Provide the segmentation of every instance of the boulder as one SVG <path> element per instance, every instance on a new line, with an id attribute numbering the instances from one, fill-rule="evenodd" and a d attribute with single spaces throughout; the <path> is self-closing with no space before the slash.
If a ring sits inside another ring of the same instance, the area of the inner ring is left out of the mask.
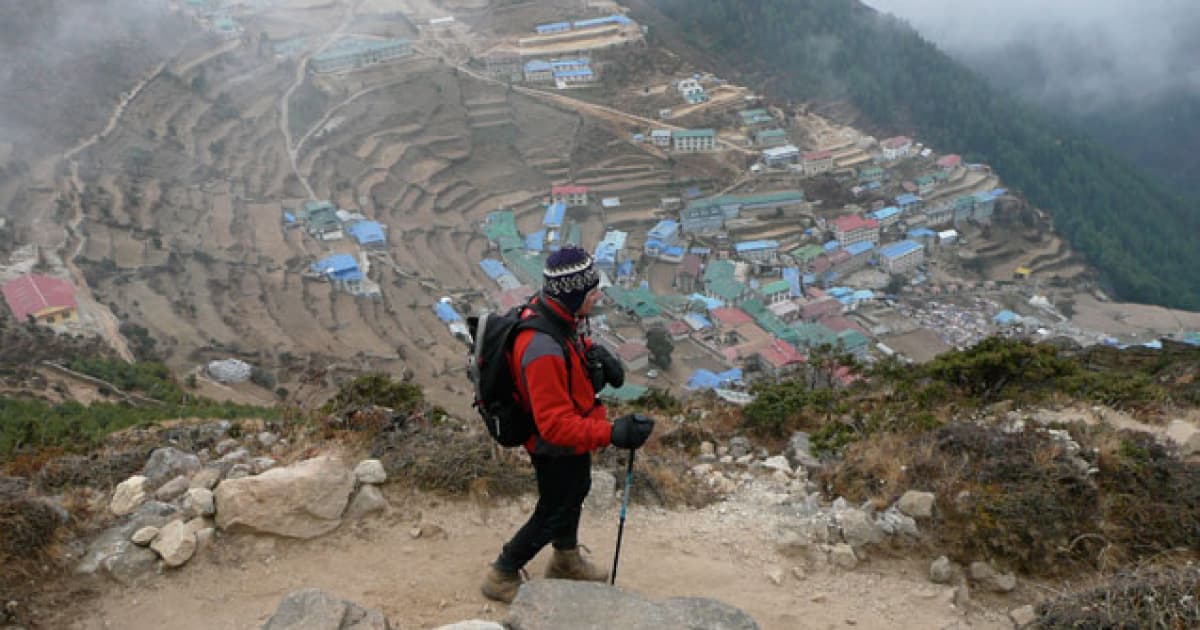
<path id="1" fill-rule="evenodd" d="M 616 493 L 616 479 L 613 474 L 602 469 L 595 468 L 591 469 L 591 486 L 584 504 L 585 508 L 594 513 L 604 513 L 613 508 L 617 504 Z"/>
<path id="2" fill-rule="evenodd" d="M 134 546 L 129 548 L 122 553 L 106 557 L 101 564 L 105 573 L 115 581 L 125 586 L 130 586 L 136 583 L 138 579 L 152 571 L 159 560 L 159 556 L 153 551 L 144 547 Z"/>
<path id="3" fill-rule="evenodd" d="M 700 443 L 700 456 L 709 456 L 716 457 L 717 454 L 715 444 L 709 441 L 704 441 Z"/>
<path id="4" fill-rule="evenodd" d="M 182 495 L 189 488 L 189 479 L 185 476 L 181 475 L 175 477 L 158 488 L 155 492 L 155 498 L 160 501 L 167 502 L 172 501 Z"/>
<path id="5" fill-rule="evenodd" d="M 216 467 L 205 467 L 196 473 L 191 479 L 189 486 L 191 488 L 201 488 L 211 490 L 215 487 L 220 480 L 222 472 L 220 468 Z"/>
<path id="6" fill-rule="evenodd" d="M 1189 422 L 1181 420 L 1174 420 L 1168 424 L 1166 431 L 1167 437 L 1179 447 L 1180 454 L 1186 457 L 1200 452 L 1200 430 L 1194 425 Z"/>
<path id="7" fill-rule="evenodd" d="M 858 559 L 853 548 L 849 544 L 840 543 L 833 546 L 830 552 L 829 559 L 833 565 L 846 570 L 851 570 L 857 565 Z"/>
<path id="8" fill-rule="evenodd" d="M 176 567 L 183 565 L 193 556 L 196 548 L 195 531 L 180 519 L 165 525 L 151 544 L 152 549 L 157 552 L 167 566 Z"/>
<path id="9" fill-rule="evenodd" d="M 538 580 L 522 585 L 504 623 L 511 630 L 544 630 L 621 628 L 625 630 L 688 630 L 702 628 L 709 630 L 757 630 L 758 626 L 746 613 L 719 601 L 703 598 L 676 598 L 656 602 L 605 584 L 560 580 Z"/>
<path id="10" fill-rule="evenodd" d="M 261 630 L 391 630 L 392 626 L 380 611 L 366 609 L 354 603 L 334 597 L 318 589 L 311 588 L 290 592 L 281 602 L 272 616 Z"/>
<path id="11" fill-rule="evenodd" d="M 1015 590 L 1017 582 L 1014 574 L 1010 573 L 1000 573 L 985 562 L 972 562 L 969 566 L 969 575 L 972 580 L 997 593 L 1007 593 Z"/>
<path id="12" fill-rule="evenodd" d="M 809 546 L 829 543 L 832 538 L 830 531 L 831 522 L 825 514 L 817 514 L 782 526 L 776 533 L 776 544 L 780 551 L 786 554 L 794 554 L 802 551 Z"/>
<path id="13" fill-rule="evenodd" d="M 277 443 L 279 439 L 277 435 L 271 432 L 264 431 L 259 433 L 256 437 L 259 444 L 264 447 L 268 448 Z"/>
<path id="14" fill-rule="evenodd" d="M 1008 616 L 1018 630 L 1032 627 L 1034 623 L 1038 620 L 1038 616 L 1033 606 L 1028 604 L 1009 611 Z"/>
<path id="15" fill-rule="evenodd" d="M 382 484 L 386 482 L 387 478 L 386 472 L 380 460 L 376 459 L 367 459 L 359 462 L 354 469 L 355 478 L 361 483 L 368 484 Z"/>
<path id="16" fill-rule="evenodd" d="M 770 457 L 762 462 L 762 467 L 769 470 L 782 472 L 790 476 L 792 473 L 792 468 L 786 457 L 779 455 L 778 456 Z"/>
<path id="17" fill-rule="evenodd" d="M 884 532 L 866 512 L 855 508 L 847 508 L 836 513 L 837 522 L 842 531 L 842 535 L 845 542 L 855 548 L 870 544 L 877 544 L 883 541 L 885 536 Z"/>
<path id="18" fill-rule="evenodd" d="M 130 541 L 139 546 L 147 546 L 156 538 L 159 533 L 159 528 L 152 526 L 147 526 L 141 528 L 134 532 L 130 538 Z"/>
<path id="19" fill-rule="evenodd" d="M 507 630 L 504 626 L 494 622 L 479 620 L 468 620 L 438 627 L 433 630 Z"/>
<path id="20" fill-rule="evenodd" d="M 244 448 L 237 448 L 223 455 L 218 461 L 218 463 L 227 467 L 237 464 L 249 464 L 251 459 L 250 453 Z"/>
<path id="21" fill-rule="evenodd" d="M 327 457 L 317 457 L 285 467 L 273 469 L 257 476 L 237 479 L 227 479 L 217 486 L 215 495 L 217 527 L 227 530 L 265 533 L 298 538 L 311 538 L 325 534 L 337 527 L 354 487 L 354 476 L 340 460 Z"/>
<path id="22" fill-rule="evenodd" d="M 935 503 L 935 494 L 928 492 L 909 490 L 903 494 L 896 504 L 899 511 L 908 516 L 915 518 L 931 518 L 933 515 L 933 511 Z"/>
<path id="23" fill-rule="evenodd" d="M 125 480 L 116 487 L 109 508 L 112 513 L 117 516 L 124 516 L 131 513 L 139 507 L 146 499 L 147 477 L 138 475 Z"/>
<path id="24" fill-rule="evenodd" d="M 910 516 L 904 514 L 894 505 L 879 516 L 877 523 L 882 530 L 888 534 L 901 534 L 913 537 L 919 536 L 919 530 L 915 519 Z"/>
<path id="25" fill-rule="evenodd" d="M 741 436 L 736 436 L 730 440 L 729 447 L 729 454 L 736 459 L 743 457 L 748 456 L 752 453 L 752 446 L 748 438 Z"/>
<path id="26" fill-rule="evenodd" d="M 365 483 L 357 492 L 349 504 L 343 517 L 347 519 L 356 520 L 371 514 L 384 511 L 388 504 L 378 487 Z"/>
<path id="27" fill-rule="evenodd" d="M 811 452 L 811 444 L 809 434 L 801 431 L 797 431 L 792 434 L 784 454 L 795 469 L 816 470 L 821 468 L 821 463 Z"/>
<path id="28" fill-rule="evenodd" d="M 183 505 L 184 512 L 192 516 L 212 516 L 215 512 L 214 495 L 210 490 L 203 488 L 190 488 L 184 496 Z"/>
<path id="29" fill-rule="evenodd" d="M 215 451 L 218 456 L 223 456 L 237 448 L 238 444 L 237 440 L 229 437 L 218 442 L 215 446 Z"/>
<path id="30" fill-rule="evenodd" d="M 940 556 L 931 563 L 929 572 L 930 580 L 935 583 L 940 584 L 948 584 L 954 579 L 955 571 L 954 563 L 945 556 Z"/>
<path id="31" fill-rule="evenodd" d="M 201 463 L 197 456 L 172 447 L 163 447 L 154 450 L 151 454 L 144 467 L 143 474 L 147 479 L 147 483 L 150 488 L 156 489 L 168 481 L 180 475 L 187 476 L 201 469 Z"/>

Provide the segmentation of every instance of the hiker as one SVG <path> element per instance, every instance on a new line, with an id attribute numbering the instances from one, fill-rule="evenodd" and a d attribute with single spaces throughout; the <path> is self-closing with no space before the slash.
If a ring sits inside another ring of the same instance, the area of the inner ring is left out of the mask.
<path id="1" fill-rule="evenodd" d="M 532 515 L 507 544 L 492 564 L 480 590 L 490 599 L 511 603 L 521 583 L 520 571 L 546 544 L 553 544 L 554 555 L 544 574 L 549 579 L 606 581 L 608 574 L 581 555 L 577 535 L 582 506 L 591 486 L 591 451 L 610 445 L 625 449 L 641 448 L 653 429 L 653 421 L 640 416 L 623 416 L 610 424 L 605 407 L 595 398 L 605 382 L 619 387 L 625 376 L 619 361 L 604 348 L 579 333 L 578 328 L 600 296 L 598 272 L 589 253 L 570 244 L 549 256 L 544 271 L 544 286 L 521 317 L 552 317 L 568 335 L 565 346 L 543 331 L 525 329 L 516 336 L 509 361 L 520 402 L 532 415 L 536 431 L 525 443 L 536 474 L 539 498 Z"/>

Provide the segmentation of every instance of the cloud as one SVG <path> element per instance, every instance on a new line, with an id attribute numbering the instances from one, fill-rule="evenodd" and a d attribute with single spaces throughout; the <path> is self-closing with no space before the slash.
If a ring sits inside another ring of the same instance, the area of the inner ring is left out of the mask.
<path id="1" fill-rule="evenodd" d="M 1200 96 L 1200 69 L 1195 62 L 1200 58 L 1200 3 L 1195 0 L 1004 0 L 959 0 L 949 3 L 926 0 L 864 0 L 869 5 L 902 18 L 944 50 L 1009 85 L 1017 85 L 1024 93 L 1079 109 L 1152 99 L 1171 91 L 1184 89 Z"/>

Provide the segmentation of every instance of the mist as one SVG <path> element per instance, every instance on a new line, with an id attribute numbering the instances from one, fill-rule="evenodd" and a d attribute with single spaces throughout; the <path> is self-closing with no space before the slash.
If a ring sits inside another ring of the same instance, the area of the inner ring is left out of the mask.
<path id="1" fill-rule="evenodd" d="M 1195 0 L 1154 0 L 1147 2 L 1119 0 L 961 0 L 952 4 L 925 0 L 864 0 L 870 7 L 899 16 L 947 52 L 995 79 L 1000 85 L 1016 89 L 1026 97 L 1081 112 L 1126 105 L 1137 106 L 1177 93 L 1200 94 L 1200 3 Z"/>

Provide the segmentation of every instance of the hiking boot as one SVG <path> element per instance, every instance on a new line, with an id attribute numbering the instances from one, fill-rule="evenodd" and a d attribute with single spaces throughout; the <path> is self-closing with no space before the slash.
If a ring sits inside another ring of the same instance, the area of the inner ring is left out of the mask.
<path id="1" fill-rule="evenodd" d="M 484 596 L 493 600 L 511 604 L 515 597 L 522 583 L 520 575 L 516 572 L 504 571 L 493 566 L 490 569 L 481 586 L 481 591 Z"/>
<path id="2" fill-rule="evenodd" d="M 545 577 L 549 579 L 559 579 L 602 582 L 607 581 L 609 577 L 607 571 L 601 569 L 582 556 L 579 547 L 568 550 L 554 550 L 554 555 L 545 572 Z"/>

